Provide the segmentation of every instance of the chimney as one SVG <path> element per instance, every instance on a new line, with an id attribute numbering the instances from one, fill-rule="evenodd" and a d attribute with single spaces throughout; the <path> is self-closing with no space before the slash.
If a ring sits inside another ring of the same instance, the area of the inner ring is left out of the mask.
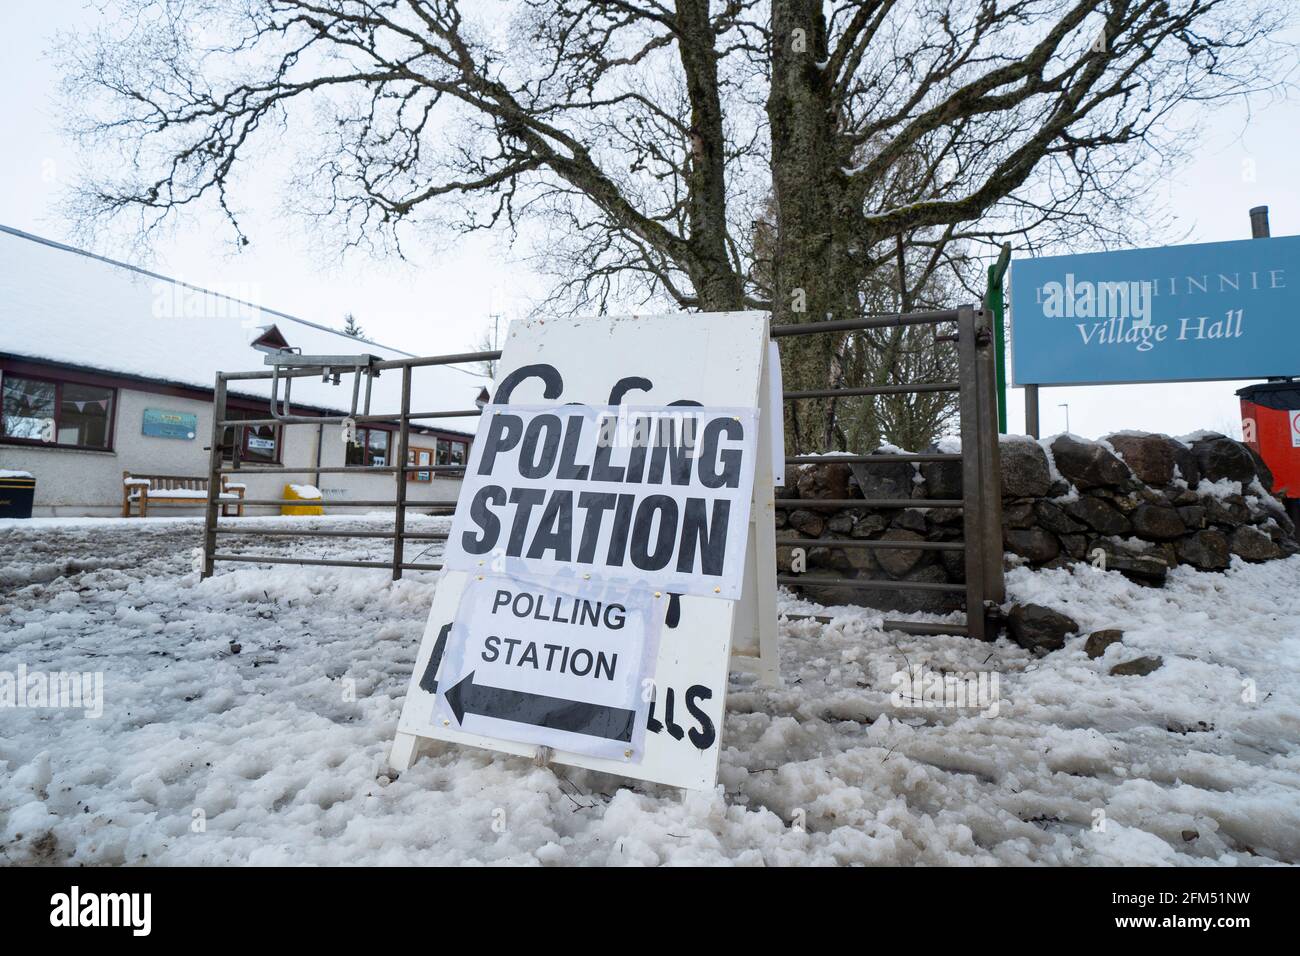
<path id="1" fill-rule="evenodd" d="M 1270 238 L 1270 230 L 1267 206 L 1258 206 L 1250 209 L 1249 213 L 1251 224 L 1252 239 Z"/>

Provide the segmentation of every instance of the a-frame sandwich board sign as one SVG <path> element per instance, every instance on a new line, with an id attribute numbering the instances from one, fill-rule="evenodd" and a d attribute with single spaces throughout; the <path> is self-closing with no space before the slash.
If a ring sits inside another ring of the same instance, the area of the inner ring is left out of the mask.
<path id="1" fill-rule="evenodd" d="M 705 313 L 527 321 L 513 324 L 498 366 L 490 412 L 499 406 L 663 406 L 758 410 L 759 428 L 753 429 L 752 489 L 744 546 L 743 582 L 736 601 L 692 594 L 654 596 L 649 630 L 653 630 L 649 714 L 635 748 L 611 755 L 553 747 L 549 758 L 555 762 L 688 788 L 707 789 L 716 785 L 729 668 L 754 673 L 768 684 L 777 682 L 773 462 L 774 448 L 769 416 L 781 414 L 770 393 L 766 313 Z M 439 580 L 389 761 L 399 770 L 413 762 L 420 738 L 438 739 L 527 756 L 536 756 L 539 744 L 493 735 L 491 719 L 476 719 L 477 726 L 465 726 L 465 712 L 482 714 L 487 694 L 472 672 L 450 674 L 446 652 L 459 616 L 487 605 L 473 597 L 485 577 L 466 570 L 444 570 Z M 512 690 L 487 689 L 513 706 L 527 711 L 534 699 Z M 617 709 L 588 707 L 577 720 L 609 720 Z M 471 468 L 483 449 L 476 441 Z M 466 504 L 463 488 L 457 520 Z"/>

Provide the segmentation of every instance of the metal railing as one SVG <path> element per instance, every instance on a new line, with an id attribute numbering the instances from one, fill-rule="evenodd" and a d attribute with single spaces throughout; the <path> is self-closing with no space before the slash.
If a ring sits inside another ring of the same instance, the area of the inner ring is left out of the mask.
<path id="1" fill-rule="evenodd" d="M 213 425 L 209 461 L 209 492 L 206 505 L 201 577 L 210 577 L 217 561 L 390 569 L 394 581 L 406 571 L 438 571 L 441 564 L 405 560 L 405 542 L 446 540 L 447 532 L 407 531 L 406 514 L 409 507 L 455 509 L 455 500 L 407 502 L 409 473 L 460 475 L 465 465 L 408 464 L 411 422 L 427 419 L 479 416 L 481 409 L 411 412 L 411 384 L 415 368 L 467 364 L 500 359 L 499 350 L 381 361 L 371 356 L 328 356 L 314 357 L 297 355 L 269 356 L 269 369 L 247 372 L 219 372 L 215 380 Z M 309 528 L 264 528 L 251 524 L 221 524 L 215 490 L 222 475 L 318 475 L 325 474 L 394 475 L 395 488 L 392 499 L 314 499 L 244 498 L 243 506 L 357 508 L 394 507 L 393 530 L 348 530 Z M 244 428 L 270 426 L 286 429 L 293 426 L 337 423 L 346 419 L 361 424 L 384 422 L 397 424 L 397 446 L 393 465 L 295 466 L 259 466 L 245 469 L 239 457 Z M 390 414 L 369 414 L 370 383 L 368 374 L 363 404 L 358 406 L 361 370 L 352 389 L 353 409 L 362 408 L 362 413 L 345 417 L 291 414 L 289 382 L 302 376 L 334 377 L 355 367 L 372 374 L 395 369 L 401 373 L 400 411 Z M 386 561 L 334 558 L 289 557 L 217 551 L 218 535 L 233 534 L 247 535 L 392 540 L 392 557 Z M 230 381 L 271 380 L 273 417 L 263 419 L 228 419 L 227 394 Z M 227 447 L 223 442 L 228 428 L 234 440 Z"/>
<path id="2" fill-rule="evenodd" d="M 321 424 L 322 419 L 288 415 L 287 403 L 278 416 L 263 420 L 225 418 L 228 382 L 323 374 L 320 367 L 217 374 L 201 576 L 211 576 L 216 561 L 390 569 L 395 580 L 406 570 L 435 571 L 442 565 L 404 561 L 404 545 L 407 540 L 445 540 L 448 533 L 406 531 L 407 475 L 412 472 L 454 474 L 464 471 L 464 465 L 407 465 L 411 422 L 419 419 L 479 416 L 481 409 L 411 413 L 411 372 L 421 367 L 472 363 L 500 359 L 500 351 L 491 351 L 373 362 L 368 367 L 376 371 L 400 370 L 402 376 L 400 413 L 356 415 L 355 422 L 398 422 L 397 466 L 279 466 L 242 470 L 238 455 L 241 429 L 261 425 Z M 994 354 L 989 313 L 969 306 L 956 309 L 771 327 L 771 338 L 820 334 L 836 334 L 890 327 L 955 323 L 959 374 L 956 382 L 931 382 L 789 391 L 782 395 L 786 402 L 820 398 L 858 397 L 944 391 L 959 393 L 961 453 L 795 455 L 786 457 L 786 465 L 961 462 L 963 496 L 959 499 L 777 499 L 777 509 L 961 509 L 963 518 L 963 539 L 950 541 L 776 537 L 778 546 L 884 550 L 965 551 L 965 584 L 780 573 L 777 583 L 796 586 L 830 586 L 869 590 L 904 590 L 964 594 L 967 623 L 885 621 L 886 626 L 914 634 L 960 634 L 982 639 L 995 634 L 997 606 L 1005 600 L 1002 548 L 1000 468 L 998 458 Z M 221 525 L 218 518 L 220 474 L 346 474 L 395 475 L 394 498 L 357 500 L 245 499 L 246 506 L 394 507 L 394 530 L 287 529 Z M 393 547 L 390 561 L 281 557 L 216 551 L 218 536 L 228 533 L 329 538 L 392 539 Z M 234 431 L 232 462 L 225 467 L 222 442 L 227 427 Z M 456 501 L 420 501 L 418 507 L 455 508 Z"/>
<path id="3" fill-rule="evenodd" d="M 995 365 L 991 319 L 988 312 L 968 305 L 959 309 L 865 317 L 848 320 L 771 327 L 772 338 L 818 334 L 837 334 L 900 326 L 956 324 L 955 342 L 958 353 L 958 381 L 784 391 L 785 402 L 809 399 L 943 392 L 959 393 L 961 453 L 802 455 L 786 457 L 786 466 L 816 464 L 876 464 L 961 462 L 963 496 L 959 499 L 777 499 L 776 507 L 783 510 L 902 509 L 916 508 L 961 509 L 963 525 L 961 541 L 905 541 L 882 539 L 807 538 L 778 535 L 777 546 L 807 548 L 949 551 L 964 551 L 965 584 L 883 578 L 869 579 L 799 573 L 777 574 L 778 584 L 883 591 L 907 590 L 965 595 L 966 624 L 886 620 L 883 626 L 913 634 L 957 634 L 982 639 L 996 637 L 998 607 L 1005 599 L 1001 521 L 1001 486 L 998 444 Z"/>

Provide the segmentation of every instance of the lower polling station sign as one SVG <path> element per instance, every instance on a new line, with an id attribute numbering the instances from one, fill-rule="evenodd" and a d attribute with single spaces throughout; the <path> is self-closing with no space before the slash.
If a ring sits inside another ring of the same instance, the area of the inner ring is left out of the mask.
<path id="1" fill-rule="evenodd" d="M 741 594 L 757 440 L 757 413 L 755 408 L 656 407 L 572 407 L 488 407 L 472 449 L 443 562 L 448 569 L 525 576 L 541 575 L 575 583 L 589 579 L 678 593 L 736 600 Z"/>
<path id="2" fill-rule="evenodd" d="M 662 613 L 656 614 L 654 592 L 600 584 L 563 587 L 527 583 L 511 577 L 476 575 L 464 589 L 441 662 L 441 679 L 436 679 L 435 721 L 484 735 L 616 760 L 638 761 L 642 755 L 651 698 L 646 686 L 657 652 Z"/>

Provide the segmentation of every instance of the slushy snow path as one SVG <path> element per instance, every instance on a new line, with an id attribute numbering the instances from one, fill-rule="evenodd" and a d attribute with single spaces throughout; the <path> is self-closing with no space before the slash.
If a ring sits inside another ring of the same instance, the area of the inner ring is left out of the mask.
<path id="1" fill-rule="evenodd" d="M 221 564 L 214 579 L 200 582 L 193 568 L 196 519 L 0 521 L 0 672 L 100 671 L 104 676 L 104 714 L 95 720 L 73 710 L 0 707 L 0 863 L 141 864 L 1253 864 L 1300 861 L 1300 557 L 1211 575 L 1176 569 L 1163 590 L 1148 590 L 1093 568 L 1010 572 L 1012 598 L 1047 604 L 1075 617 L 1084 630 L 1121 627 L 1126 636 L 1095 662 L 1083 654 L 1083 635 L 1041 660 L 1013 645 L 882 632 L 876 612 L 832 608 L 832 622 L 782 621 L 783 688 L 771 691 L 733 675 L 718 791 L 694 794 L 472 749 L 437 744 L 395 780 L 385 762 L 430 601 L 432 575 L 415 573 L 394 584 L 383 571 Z M 895 674 L 907 668 L 998 674 L 997 712 L 894 706 Z M 384 541 L 259 538 L 223 536 L 223 549 L 384 557 Z M 1165 664 L 1149 676 L 1109 676 L 1114 663 L 1159 654 Z M 305 522 L 384 524 L 364 518 L 290 519 Z M 423 527 L 445 527 L 445 519 L 411 519 Z M 786 612 L 815 610 L 787 598 Z"/>

